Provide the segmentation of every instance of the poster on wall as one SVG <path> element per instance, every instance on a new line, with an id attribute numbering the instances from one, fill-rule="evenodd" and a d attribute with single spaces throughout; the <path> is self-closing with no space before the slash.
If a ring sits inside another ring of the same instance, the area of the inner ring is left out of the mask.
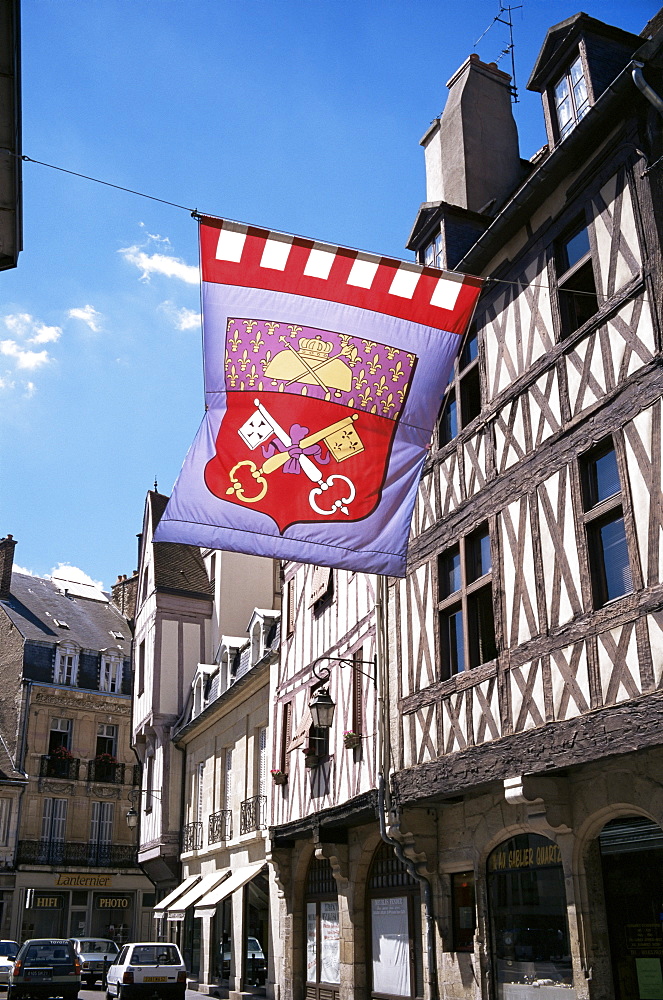
<path id="1" fill-rule="evenodd" d="M 373 991 L 398 996 L 411 996 L 410 967 L 410 952 L 407 897 L 392 897 L 371 900 Z"/>
<path id="2" fill-rule="evenodd" d="M 316 960 L 317 942 L 317 936 L 316 932 L 317 926 L 316 903 L 307 903 L 307 970 L 306 977 L 308 982 L 317 982 L 317 964 Z"/>
<path id="3" fill-rule="evenodd" d="M 321 933 L 321 967 L 320 978 L 322 982 L 333 984 L 340 984 L 340 948 L 339 915 L 338 901 L 324 901 L 320 903 Z"/>

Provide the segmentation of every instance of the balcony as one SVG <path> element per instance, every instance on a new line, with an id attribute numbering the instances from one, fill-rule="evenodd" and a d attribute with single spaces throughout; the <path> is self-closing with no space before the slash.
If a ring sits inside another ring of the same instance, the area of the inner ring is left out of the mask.
<path id="1" fill-rule="evenodd" d="M 212 844 L 230 840 L 232 837 L 232 810 L 226 809 L 215 812 L 209 816 L 208 827 L 208 844 Z"/>
<path id="2" fill-rule="evenodd" d="M 40 759 L 39 777 L 59 778 L 69 780 L 78 780 L 80 760 L 75 758 L 70 758 L 58 755 L 42 755 Z"/>
<path id="3" fill-rule="evenodd" d="M 240 812 L 240 835 L 265 828 L 266 824 L 266 809 L 267 797 L 263 795 L 258 795 L 242 802 Z"/>
<path id="4" fill-rule="evenodd" d="M 132 868 L 137 867 L 136 850 L 133 845 L 117 845 L 93 843 L 75 843 L 56 841 L 19 841 L 16 863 L 30 865 L 76 866 L 81 865 L 94 867 Z"/>
<path id="5" fill-rule="evenodd" d="M 181 846 L 181 852 L 187 852 L 202 849 L 203 843 L 203 822 L 189 823 L 182 829 Z"/>
<path id="6" fill-rule="evenodd" d="M 87 777 L 89 782 L 100 782 L 114 784 L 124 784 L 126 765 L 121 763 L 93 759 L 88 761 L 87 766 Z"/>

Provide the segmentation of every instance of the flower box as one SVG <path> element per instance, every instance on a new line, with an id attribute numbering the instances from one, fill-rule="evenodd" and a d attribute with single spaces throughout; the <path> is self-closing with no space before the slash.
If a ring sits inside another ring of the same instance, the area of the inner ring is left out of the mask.
<path id="1" fill-rule="evenodd" d="M 317 766 L 319 762 L 319 756 L 316 752 L 309 748 L 304 748 L 303 752 L 304 754 L 304 761 L 305 767 L 310 768 Z"/>
<path id="2" fill-rule="evenodd" d="M 361 746 L 361 735 L 353 731 L 346 731 L 343 735 L 343 741 L 345 749 L 355 749 Z"/>
<path id="3" fill-rule="evenodd" d="M 272 770 L 271 773 L 273 781 L 277 785 L 284 785 L 287 781 L 287 774 L 280 770 Z"/>

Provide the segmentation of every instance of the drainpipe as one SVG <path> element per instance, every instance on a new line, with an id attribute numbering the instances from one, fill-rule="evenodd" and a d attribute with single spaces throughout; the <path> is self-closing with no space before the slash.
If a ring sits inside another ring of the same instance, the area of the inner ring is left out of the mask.
<path id="1" fill-rule="evenodd" d="M 646 63 L 639 61 L 633 60 L 631 64 L 632 68 L 632 78 L 635 85 L 658 112 L 659 114 L 663 115 L 663 100 L 646 81 L 642 71 Z"/>
<path id="2" fill-rule="evenodd" d="M 388 670 L 386 614 L 387 594 L 386 577 L 378 576 L 376 580 L 376 640 L 378 716 L 376 754 L 378 762 L 378 811 L 380 835 L 384 842 L 390 845 L 399 860 L 406 868 L 409 874 L 420 884 L 425 913 L 427 966 L 431 1000 L 437 1000 L 438 996 L 435 936 L 431 886 L 429 880 L 418 871 L 413 861 L 405 856 L 402 845 L 388 835 L 386 827 L 386 813 L 390 809 L 389 794 L 386 779 L 390 770 L 390 735 L 388 711 Z"/>

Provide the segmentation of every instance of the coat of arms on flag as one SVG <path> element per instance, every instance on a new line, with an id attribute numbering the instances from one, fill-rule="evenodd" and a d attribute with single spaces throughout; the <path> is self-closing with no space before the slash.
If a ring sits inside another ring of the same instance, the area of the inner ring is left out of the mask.
<path id="1" fill-rule="evenodd" d="M 206 414 L 154 538 L 370 572 L 403 576 L 408 533 L 418 480 L 453 358 L 471 318 L 481 285 L 481 280 L 204 217 L 200 224 L 205 355 Z"/>

